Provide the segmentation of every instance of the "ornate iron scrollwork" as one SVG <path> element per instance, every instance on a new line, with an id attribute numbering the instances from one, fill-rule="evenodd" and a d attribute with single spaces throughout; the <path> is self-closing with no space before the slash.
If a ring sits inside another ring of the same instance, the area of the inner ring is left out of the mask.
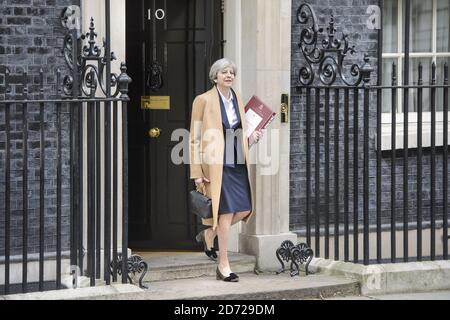
<path id="1" fill-rule="evenodd" d="M 281 246 L 276 250 L 276 255 L 281 265 L 281 269 L 276 273 L 278 274 L 282 273 L 286 270 L 283 262 L 284 260 L 287 264 L 290 260 L 290 274 L 292 277 L 300 274 L 300 270 L 299 264 L 305 264 L 305 275 L 314 273 L 308 270 L 309 265 L 312 260 L 314 253 L 312 249 L 308 247 L 308 245 L 304 243 L 299 243 L 298 245 L 294 245 L 290 240 L 287 240 L 282 242 Z"/>
<path id="2" fill-rule="evenodd" d="M 151 65 L 147 67 L 147 79 L 146 83 L 147 87 L 151 89 L 152 91 L 156 91 L 162 88 L 163 84 L 163 80 L 162 75 L 163 69 L 161 64 L 157 61 L 153 61 Z"/>
<path id="3" fill-rule="evenodd" d="M 111 80 L 109 84 L 105 83 L 105 67 L 107 63 L 106 58 L 102 53 L 102 49 L 96 44 L 97 33 L 95 32 L 94 19 L 91 18 L 89 30 L 85 35 L 80 35 L 80 40 L 70 33 L 65 37 L 62 51 L 66 61 L 71 71 L 78 73 L 80 81 L 78 84 L 80 93 L 92 97 L 95 93 L 98 86 L 106 96 L 108 85 L 116 90 L 112 92 L 113 98 L 119 94 L 119 89 L 117 85 L 117 80 L 118 76 L 114 73 L 111 73 Z M 73 96 L 74 76 L 66 76 L 63 81 L 63 86 L 64 93 L 68 96 Z M 88 38 L 88 44 L 83 46 L 80 54 L 77 53 L 77 57 L 73 56 L 74 41 L 79 41 L 81 48 L 82 41 Z M 113 52 L 111 52 L 110 61 L 118 60 Z M 103 37 L 103 48 L 106 48 L 106 41 Z"/>
<path id="4" fill-rule="evenodd" d="M 369 64 L 369 59 L 366 53 L 364 57 L 365 63 L 362 67 L 355 63 L 350 66 L 350 78 L 344 71 L 344 61 L 350 53 L 351 56 L 356 53 L 355 46 L 349 46 L 347 34 L 343 34 L 341 39 L 337 39 L 334 16 L 332 14 L 327 33 L 323 38 L 324 29 L 318 27 L 316 15 L 310 4 L 304 3 L 297 9 L 297 20 L 300 24 L 305 25 L 300 34 L 300 41 L 298 45 L 306 61 L 306 65 L 302 66 L 299 71 L 299 82 L 304 86 L 312 85 L 315 79 L 317 74 L 321 83 L 325 85 L 333 85 L 339 77 L 346 86 L 358 86 L 363 79 L 366 84 L 370 79 L 370 74 L 373 70 Z M 317 70 L 314 70 L 314 65 L 318 65 Z M 318 40 L 322 37 L 322 41 Z"/>
<path id="5" fill-rule="evenodd" d="M 139 287 L 144 289 L 148 289 L 148 287 L 142 284 L 144 278 L 148 270 L 148 265 L 143 259 L 143 258 L 138 255 L 131 255 L 127 260 L 127 269 L 128 273 L 127 277 L 130 283 L 133 283 L 132 279 L 130 276 L 131 272 L 134 276 L 136 273 L 140 273 L 141 275 L 139 279 Z M 110 268 L 112 274 L 114 271 L 114 266 L 117 271 L 118 275 L 122 275 L 122 256 L 119 252 L 118 259 L 115 263 L 114 260 L 110 262 Z"/>

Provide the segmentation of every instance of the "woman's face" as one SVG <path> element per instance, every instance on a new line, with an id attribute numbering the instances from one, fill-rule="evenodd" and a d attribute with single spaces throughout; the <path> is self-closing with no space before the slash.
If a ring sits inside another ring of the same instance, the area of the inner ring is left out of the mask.
<path id="1" fill-rule="evenodd" d="M 235 77 L 233 69 L 231 67 L 227 67 L 223 69 L 217 74 L 217 84 L 220 88 L 221 87 L 231 88 L 233 84 Z"/>

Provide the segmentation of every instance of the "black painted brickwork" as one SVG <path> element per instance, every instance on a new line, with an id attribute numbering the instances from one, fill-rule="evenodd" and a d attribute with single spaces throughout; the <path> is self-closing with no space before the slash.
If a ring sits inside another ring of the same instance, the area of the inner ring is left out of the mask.
<path id="1" fill-rule="evenodd" d="M 24 70 L 28 72 L 28 84 L 29 98 L 38 97 L 39 91 L 39 71 L 42 67 L 44 74 L 44 97 L 49 98 L 54 97 L 56 92 L 56 69 L 61 68 L 62 79 L 69 72 L 61 51 L 66 30 L 61 24 L 60 15 L 64 8 L 73 4 L 79 5 L 79 0 L 0 0 L 0 99 L 20 97 L 22 92 L 21 75 Z M 22 105 L 11 105 L 11 202 L 11 255 L 21 254 L 23 245 L 22 240 L 23 197 L 22 192 L 23 144 Z M 56 193 L 57 145 L 56 108 L 55 104 L 45 104 L 45 113 L 45 251 L 56 251 Z M 29 232 L 28 247 L 29 253 L 39 252 L 39 198 L 40 160 L 40 124 L 39 105 L 29 105 L 28 114 L 29 133 L 28 140 L 28 184 Z M 69 247 L 69 207 L 70 203 L 69 154 L 69 109 L 65 104 L 62 109 L 62 168 L 63 172 L 62 185 L 62 248 L 66 251 Z M 4 255 L 5 213 L 5 105 L 0 104 L 0 256 Z M 11 71 L 10 93 L 6 93 L 5 80 L 5 66 Z"/>

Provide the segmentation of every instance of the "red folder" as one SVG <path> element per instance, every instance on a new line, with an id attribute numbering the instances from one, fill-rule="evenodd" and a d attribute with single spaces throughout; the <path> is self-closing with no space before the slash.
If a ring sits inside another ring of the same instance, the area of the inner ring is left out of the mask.
<path id="1" fill-rule="evenodd" d="M 256 96 L 253 96 L 249 101 L 245 107 L 246 118 L 248 130 L 247 132 L 247 136 L 249 140 L 249 147 L 253 145 L 255 142 L 253 138 L 253 132 L 265 129 L 272 122 L 275 117 L 276 113 L 274 112 Z"/>

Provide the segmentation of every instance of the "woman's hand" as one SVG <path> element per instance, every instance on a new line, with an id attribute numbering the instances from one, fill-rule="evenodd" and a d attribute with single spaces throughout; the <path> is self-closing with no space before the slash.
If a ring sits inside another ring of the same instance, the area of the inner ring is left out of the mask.
<path id="1" fill-rule="evenodd" d="M 254 141 L 258 142 L 262 137 L 263 136 L 263 132 L 260 130 L 255 131 L 253 133 L 253 137 Z"/>
<path id="2" fill-rule="evenodd" d="M 202 177 L 204 178 L 199 178 L 195 180 L 196 187 L 197 186 L 198 186 L 205 182 L 209 183 L 210 181 L 206 178 Z"/>

